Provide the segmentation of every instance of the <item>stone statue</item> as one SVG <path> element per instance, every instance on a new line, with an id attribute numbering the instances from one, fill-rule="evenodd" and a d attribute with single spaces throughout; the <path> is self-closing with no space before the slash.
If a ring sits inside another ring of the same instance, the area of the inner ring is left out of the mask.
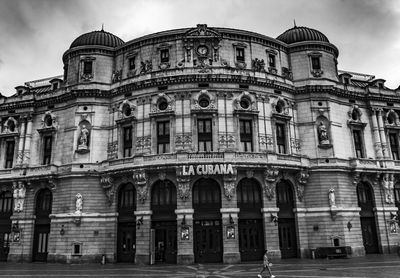
<path id="1" fill-rule="evenodd" d="M 13 186 L 14 207 L 14 209 L 15 212 L 19 212 L 23 211 L 24 201 L 26 193 L 26 189 L 23 183 L 24 182 L 15 182 Z"/>
<path id="2" fill-rule="evenodd" d="M 382 179 L 381 184 L 384 190 L 385 200 L 386 203 L 391 204 L 393 203 L 393 186 L 393 180 L 391 179 L 390 178 L 389 174 L 384 174 L 383 178 Z"/>
<path id="3" fill-rule="evenodd" d="M 330 188 L 329 191 L 328 195 L 329 203 L 330 207 L 336 207 L 335 198 L 335 190 L 334 188 Z"/>
<path id="4" fill-rule="evenodd" d="M 85 125 L 82 125 L 81 133 L 79 139 L 79 144 L 78 148 L 81 149 L 87 149 L 88 147 L 88 141 L 89 131 L 86 127 Z"/>
<path id="5" fill-rule="evenodd" d="M 76 196 L 76 209 L 75 213 L 77 214 L 81 214 L 82 213 L 83 203 L 83 198 L 81 194 L 79 192 Z"/>
<path id="6" fill-rule="evenodd" d="M 329 138 L 327 133 L 327 129 L 323 122 L 320 122 L 319 126 L 318 127 L 318 132 L 319 140 L 320 144 L 329 144 Z"/>

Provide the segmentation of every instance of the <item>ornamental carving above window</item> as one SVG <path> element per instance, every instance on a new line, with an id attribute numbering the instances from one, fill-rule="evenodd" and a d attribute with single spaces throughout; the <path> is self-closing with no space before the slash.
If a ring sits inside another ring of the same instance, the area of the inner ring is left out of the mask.
<path id="1" fill-rule="evenodd" d="M 136 105 L 130 101 L 128 100 L 124 100 L 121 105 L 120 104 L 119 110 L 121 114 L 121 118 L 130 118 L 135 116 L 136 110 Z"/>
<path id="2" fill-rule="evenodd" d="M 399 126 L 399 115 L 392 109 L 391 108 L 384 116 L 384 122 L 386 126 Z"/>
<path id="3" fill-rule="evenodd" d="M 174 106 L 175 102 L 174 98 L 172 98 L 164 93 L 159 93 L 156 97 L 152 99 L 151 108 L 151 115 L 153 116 L 169 114 L 174 112 Z"/>
<path id="4" fill-rule="evenodd" d="M 258 113 L 256 100 L 254 95 L 246 91 L 243 91 L 238 97 L 234 99 L 233 104 L 234 108 L 234 112 L 239 113 L 237 112 L 246 113 Z"/>
<path id="5" fill-rule="evenodd" d="M 193 96 L 192 101 L 192 112 L 217 112 L 216 101 L 216 96 L 206 90 L 203 90 Z"/>

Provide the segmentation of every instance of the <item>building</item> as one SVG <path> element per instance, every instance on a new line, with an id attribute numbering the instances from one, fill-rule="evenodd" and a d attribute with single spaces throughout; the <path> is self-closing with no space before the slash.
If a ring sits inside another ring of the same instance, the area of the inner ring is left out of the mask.
<path id="1" fill-rule="evenodd" d="M 247 31 L 224 28 L 213 28 L 200 24 L 196 27 L 173 30 L 152 34 L 126 42 L 103 30 L 84 34 L 75 39 L 63 56 L 64 75 L 30 82 L 16 88 L 16 95 L 0 98 L 0 247 L 0 259 L 10 261 L 95 262 L 170 263 L 237 262 L 261 259 L 266 247 L 274 258 L 313 257 L 317 247 L 350 246 L 353 256 L 394 251 L 398 241 L 397 211 L 400 203 L 399 117 L 400 107 L 399 91 L 386 88 L 383 80 L 370 75 L 337 70 L 338 49 L 318 30 L 296 26 L 273 38 Z"/>

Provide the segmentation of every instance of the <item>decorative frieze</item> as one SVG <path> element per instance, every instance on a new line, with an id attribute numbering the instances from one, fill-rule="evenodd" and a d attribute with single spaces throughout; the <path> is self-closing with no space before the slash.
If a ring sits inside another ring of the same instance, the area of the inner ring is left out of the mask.
<path id="1" fill-rule="evenodd" d="M 192 134 L 190 133 L 179 133 L 181 134 L 176 134 L 175 139 L 175 143 L 176 149 L 190 149 L 192 146 Z"/>
<path id="2" fill-rule="evenodd" d="M 151 136 L 145 136 L 143 137 L 137 137 L 136 144 L 136 151 L 139 152 L 145 152 L 150 151 L 151 145 Z"/>
<path id="3" fill-rule="evenodd" d="M 234 169 L 234 173 L 229 175 L 224 175 L 223 181 L 224 183 L 224 193 L 227 199 L 230 200 L 231 200 L 234 195 L 236 191 L 236 190 L 237 171 L 235 167 Z"/>
<path id="4" fill-rule="evenodd" d="M 221 149 L 226 148 L 231 148 L 229 149 L 235 148 L 236 140 L 236 138 L 234 134 L 232 133 L 220 133 L 218 138 L 218 142 Z"/>
<path id="5" fill-rule="evenodd" d="M 185 202 L 190 196 L 191 191 L 190 188 L 190 176 L 186 176 L 182 175 L 182 171 L 179 169 L 177 169 L 176 172 L 176 178 L 178 190 L 178 196 Z"/>
<path id="6" fill-rule="evenodd" d="M 20 181 L 14 181 L 13 184 L 13 188 L 14 208 L 14 212 L 22 212 L 24 208 L 24 204 L 26 192 L 26 190 L 24 182 Z"/>

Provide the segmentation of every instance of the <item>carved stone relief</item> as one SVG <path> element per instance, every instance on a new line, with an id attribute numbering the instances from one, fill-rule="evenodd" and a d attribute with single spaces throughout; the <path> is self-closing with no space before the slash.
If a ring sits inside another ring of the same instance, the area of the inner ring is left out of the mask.
<path id="1" fill-rule="evenodd" d="M 13 188 L 14 208 L 14 212 L 22 212 L 24 208 L 24 204 L 26 192 L 26 190 L 24 182 L 20 181 L 16 182 L 17 181 L 13 182 Z"/>
<path id="2" fill-rule="evenodd" d="M 102 175 L 100 181 L 101 184 L 103 189 L 105 192 L 109 205 L 112 205 L 114 199 L 115 191 L 115 186 L 113 178 L 109 175 Z"/>
<path id="3" fill-rule="evenodd" d="M 190 196 L 190 191 L 191 193 L 190 186 L 190 176 L 183 176 L 181 172 L 177 169 L 176 173 L 176 177 L 178 190 L 178 195 L 183 201 L 184 203 Z"/>
<path id="4" fill-rule="evenodd" d="M 308 180 L 309 176 L 309 175 L 308 171 L 304 170 L 301 170 L 297 175 L 297 183 L 296 188 L 298 199 L 301 203 L 302 202 L 304 195 L 304 187 Z"/>
<path id="5" fill-rule="evenodd" d="M 228 200 L 231 200 L 234 195 L 236 190 L 236 186 L 237 172 L 236 168 L 234 168 L 234 174 L 232 175 L 224 175 L 223 179 L 224 183 L 224 193 Z"/>
<path id="6" fill-rule="evenodd" d="M 134 184 L 137 186 L 139 201 L 140 199 L 141 203 L 144 203 L 147 198 L 148 188 L 147 181 L 147 177 L 146 173 L 144 169 L 138 169 L 140 170 L 135 170 L 133 173 L 133 180 Z"/>
<path id="7" fill-rule="evenodd" d="M 264 172 L 264 178 L 265 182 L 264 187 L 264 192 L 266 196 L 269 200 L 272 200 L 275 196 L 275 186 L 279 175 L 279 171 L 278 168 L 272 167 L 268 167 Z"/>

